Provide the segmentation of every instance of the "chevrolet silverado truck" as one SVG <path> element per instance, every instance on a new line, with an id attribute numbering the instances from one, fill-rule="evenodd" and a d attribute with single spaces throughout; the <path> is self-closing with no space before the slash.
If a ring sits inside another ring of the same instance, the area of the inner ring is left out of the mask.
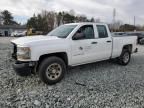
<path id="1" fill-rule="evenodd" d="M 106 60 L 111 59 L 116 59 L 120 65 L 127 65 L 130 61 L 132 53 L 137 52 L 137 37 L 135 36 L 128 36 L 122 37 L 120 36 L 112 37 L 108 27 L 107 24 L 99 23 L 71 23 L 69 24 L 61 25 L 46 35 L 36 36 L 27 37 L 23 37 L 10 41 L 13 45 L 13 51 L 12 56 L 15 60 L 15 63 L 13 63 L 13 67 L 16 72 L 17 73 L 22 76 L 28 75 L 31 73 L 37 73 L 42 81 L 47 84 L 54 84 L 60 81 L 63 77 L 69 66 L 75 66 L 94 62 Z"/>

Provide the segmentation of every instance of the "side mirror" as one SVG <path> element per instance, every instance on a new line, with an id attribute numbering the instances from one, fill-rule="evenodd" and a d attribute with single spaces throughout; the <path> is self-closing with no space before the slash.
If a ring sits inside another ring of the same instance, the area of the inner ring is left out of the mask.
<path id="1" fill-rule="evenodd" d="M 72 38 L 73 40 L 77 40 L 84 39 L 84 34 L 82 33 L 76 33 Z"/>

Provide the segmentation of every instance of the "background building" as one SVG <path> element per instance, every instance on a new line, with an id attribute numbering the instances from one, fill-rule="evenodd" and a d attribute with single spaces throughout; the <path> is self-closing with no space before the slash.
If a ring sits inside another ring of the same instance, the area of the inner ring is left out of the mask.
<path id="1" fill-rule="evenodd" d="M 19 34 L 17 33 L 21 34 L 19 33 L 23 34 L 21 33 L 26 33 L 27 29 L 26 26 L 14 25 L 0 25 L 0 36 L 13 36 Z"/>

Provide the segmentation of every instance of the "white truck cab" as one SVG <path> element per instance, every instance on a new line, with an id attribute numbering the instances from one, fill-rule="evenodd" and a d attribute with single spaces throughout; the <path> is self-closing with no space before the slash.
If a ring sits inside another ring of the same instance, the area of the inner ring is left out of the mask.
<path id="1" fill-rule="evenodd" d="M 47 84 L 54 84 L 58 82 L 63 78 L 68 66 L 75 66 L 94 62 L 111 59 L 116 58 L 121 65 L 126 65 L 129 63 L 131 56 L 132 53 L 137 52 L 137 37 L 135 36 L 116 37 L 112 37 L 108 27 L 107 24 L 99 23 L 91 23 L 87 22 L 89 23 L 73 23 L 62 25 L 53 30 L 49 33 L 47 35 L 39 36 L 24 37 L 16 39 L 11 41 L 14 46 L 14 51 L 12 55 L 13 57 L 16 61 L 13 65 L 14 68 L 17 73 L 22 76 L 25 75 L 29 75 L 31 72 L 40 74 L 39 75 L 41 80 Z"/>

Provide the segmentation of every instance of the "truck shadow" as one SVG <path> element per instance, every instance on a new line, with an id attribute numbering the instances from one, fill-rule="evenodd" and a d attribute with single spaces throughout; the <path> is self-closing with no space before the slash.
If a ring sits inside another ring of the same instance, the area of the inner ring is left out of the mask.
<path id="1" fill-rule="evenodd" d="M 108 71 L 114 68 L 115 67 L 119 66 L 122 67 L 114 60 L 105 60 L 107 61 L 103 61 L 91 63 L 77 66 L 71 67 L 68 68 L 68 72 L 67 72 L 66 76 L 70 77 L 71 75 L 88 73 L 87 74 L 94 72 L 98 72 L 96 73 L 103 71 Z"/>
<path id="2" fill-rule="evenodd" d="M 78 66 L 72 67 L 69 68 L 67 73 L 66 74 L 65 80 L 70 80 L 74 79 L 81 80 L 81 81 L 95 79 L 95 81 L 101 81 L 102 79 L 104 80 L 108 80 L 108 79 L 112 80 L 116 80 L 125 76 L 126 72 L 126 70 L 133 68 L 136 64 L 139 65 L 142 63 L 140 61 L 141 57 L 137 56 L 134 57 L 132 57 L 131 62 L 126 66 L 122 66 L 118 64 L 115 60 L 111 60 L 103 61 L 92 63 L 87 64 Z M 126 73 L 129 74 L 129 73 L 130 72 Z"/>

